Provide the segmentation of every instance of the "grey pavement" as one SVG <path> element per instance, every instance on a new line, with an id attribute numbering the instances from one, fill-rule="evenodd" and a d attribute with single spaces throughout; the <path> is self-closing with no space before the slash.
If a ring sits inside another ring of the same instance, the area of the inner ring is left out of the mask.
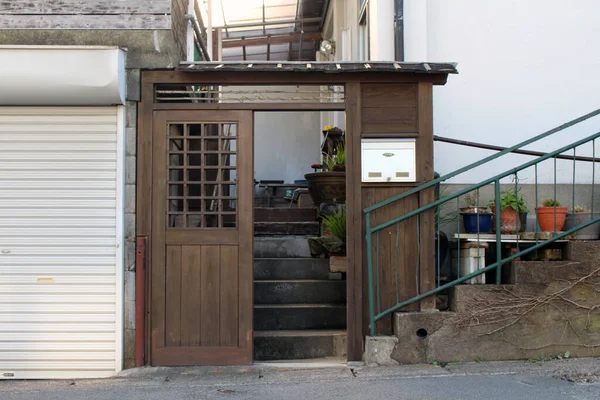
<path id="1" fill-rule="evenodd" d="M 127 400 L 148 399 L 372 399 L 452 399 L 479 400 L 512 399 L 527 400 L 532 399 L 557 400 L 569 399 L 600 400 L 600 360 L 590 358 L 548 361 L 533 363 L 525 361 L 509 362 L 457 363 L 443 367 L 428 365 L 385 367 L 370 367 L 334 365 L 325 368 L 316 364 L 293 365 L 285 364 L 258 364 L 247 367 L 142 368 L 125 371 L 115 378 L 99 380 L 53 381 L 0 381 L 0 399 L 64 400 L 77 399 L 123 399 Z"/>

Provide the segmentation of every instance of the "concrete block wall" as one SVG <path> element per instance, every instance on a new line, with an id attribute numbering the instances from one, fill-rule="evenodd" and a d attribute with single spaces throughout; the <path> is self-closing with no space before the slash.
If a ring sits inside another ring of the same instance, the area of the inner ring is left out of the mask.
<path id="1" fill-rule="evenodd" d="M 124 368 L 130 368 L 134 367 L 135 343 L 135 251 L 136 227 L 136 153 L 137 131 L 137 102 L 129 99 L 139 99 L 139 82 L 140 70 L 135 69 L 127 71 L 128 77 L 128 88 L 135 89 L 128 93 L 128 100 L 126 104 L 126 130 L 125 134 L 126 148 L 125 171 L 125 211 L 124 225 L 125 243 L 124 302 Z M 137 85 L 134 84 L 137 76 Z"/>

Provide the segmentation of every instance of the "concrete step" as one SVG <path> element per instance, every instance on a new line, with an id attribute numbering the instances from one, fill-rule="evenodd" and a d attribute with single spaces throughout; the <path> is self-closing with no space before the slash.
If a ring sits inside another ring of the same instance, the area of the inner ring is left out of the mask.
<path id="1" fill-rule="evenodd" d="M 254 360 L 285 360 L 306 359 L 328 357 L 338 357 L 346 355 L 347 344 L 346 330 L 288 330 L 284 331 L 254 331 Z"/>
<path id="2" fill-rule="evenodd" d="M 576 279 L 581 276 L 591 272 L 597 267 L 597 263 L 585 267 L 582 263 L 575 261 L 518 261 L 511 264 L 510 269 L 511 272 L 509 282 L 511 284 L 530 284 L 545 285 L 565 279 Z"/>
<path id="3" fill-rule="evenodd" d="M 568 242 L 566 250 L 566 259 L 572 261 L 581 262 L 581 263 L 597 265 L 600 261 L 600 241 L 590 241 L 576 240 L 572 240 Z"/>
<path id="4" fill-rule="evenodd" d="M 304 221 L 302 222 L 254 222 L 254 235 L 257 236 L 286 235 L 308 235 L 315 236 L 319 235 L 319 221 Z"/>
<path id="5" fill-rule="evenodd" d="M 254 304 L 314 304 L 318 303 L 333 304 L 345 304 L 346 300 L 346 281 L 340 280 L 258 280 L 254 282 Z"/>
<path id="6" fill-rule="evenodd" d="M 338 304 L 283 304 L 279 305 L 258 305 L 254 306 L 254 331 L 271 330 L 294 330 L 317 329 L 346 329 L 346 306 Z"/>
<path id="7" fill-rule="evenodd" d="M 324 280 L 329 279 L 329 259 L 305 258 L 263 258 L 254 260 L 254 280 L 302 280 L 300 279 Z"/>
<path id="8" fill-rule="evenodd" d="M 254 256 L 257 258 L 311 258 L 310 250 L 308 245 L 307 236 L 288 236 L 270 237 L 254 237 Z"/>
<path id="9" fill-rule="evenodd" d="M 317 220 L 317 212 L 316 208 L 299 208 L 295 207 L 291 208 L 272 208 L 254 207 L 254 222 L 292 222 L 315 221 Z"/>

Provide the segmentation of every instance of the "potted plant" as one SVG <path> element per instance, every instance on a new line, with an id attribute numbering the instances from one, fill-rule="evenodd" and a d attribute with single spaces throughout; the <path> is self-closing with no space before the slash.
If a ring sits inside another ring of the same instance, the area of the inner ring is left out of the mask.
<path id="1" fill-rule="evenodd" d="M 589 221 L 593 218 L 599 218 L 600 213 L 596 213 L 592 216 L 591 211 L 582 206 L 575 206 L 571 213 L 567 214 L 564 229 L 566 231 L 585 223 Z M 579 230 L 575 233 L 577 240 L 596 240 L 600 238 L 600 223 L 595 223 Z"/>
<path id="2" fill-rule="evenodd" d="M 466 206 L 461 208 L 460 209 L 463 220 L 464 229 L 466 233 L 488 233 L 491 228 L 491 222 L 493 214 L 487 212 L 487 207 L 480 207 L 478 201 L 478 197 L 475 191 L 469 193 L 465 196 Z"/>
<path id="3" fill-rule="evenodd" d="M 554 199 L 547 199 L 542 204 L 542 206 L 536 209 L 537 221 L 541 230 L 546 232 L 555 231 L 560 231 L 563 229 L 566 219 L 567 207 L 561 206 L 560 202 Z"/>
<path id="4" fill-rule="evenodd" d="M 522 213 L 527 213 L 527 205 L 522 195 L 516 188 L 501 192 L 499 209 L 500 217 L 500 231 L 504 234 L 513 234 L 518 232 L 525 228 L 522 217 Z M 498 208 L 493 200 L 490 203 L 490 207 L 494 215 L 492 223 L 494 230 L 498 229 L 495 225 L 497 209 Z"/>
<path id="5" fill-rule="evenodd" d="M 322 219 L 324 232 L 324 236 L 332 236 L 338 239 L 341 245 L 338 249 L 328 249 L 330 254 L 330 272 L 340 272 L 345 273 L 347 272 L 346 249 L 346 210 L 344 205 L 337 208 L 333 213 L 324 215 Z"/>
<path id="6" fill-rule="evenodd" d="M 323 164 L 313 164 L 312 168 L 321 167 L 321 171 L 306 174 L 305 177 L 307 184 L 309 193 L 314 204 L 317 206 L 322 203 L 345 203 L 346 193 L 346 176 L 345 171 L 346 159 L 345 142 L 341 142 L 329 153 L 323 153 Z"/>

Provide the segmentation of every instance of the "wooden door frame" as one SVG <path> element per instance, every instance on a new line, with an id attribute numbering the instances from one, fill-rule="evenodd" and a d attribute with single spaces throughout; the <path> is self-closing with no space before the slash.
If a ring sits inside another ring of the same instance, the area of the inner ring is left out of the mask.
<path id="1" fill-rule="evenodd" d="M 352 194 L 347 197 L 347 246 L 348 269 L 347 274 L 347 315 L 348 361 L 362 361 L 364 347 L 364 339 L 368 325 L 365 312 L 366 272 L 363 263 L 363 239 L 365 233 L 363 227 L 360 140 L 362 126 L 361 103 L 361 83 L 418 83 L 430 91 L 431 85 L 442 85 L 446 83 L 447 73 L 425 74 L 390 72 L 340 73 L 332 74 L 316 72 L 311 73 L 242 71 L 236 72 L 195 72 L 171 70 L 141 71 L 141 99 L 138 112 L 136 236 L 148 236 L 148 248 L 152 247 L 151 228 L 151 202 L 146 201 L 152 196 L 152 177 L 149 173 L 152 163 L 152 119 L 154 110 L 216 110 L 287 111 L 344 111 L 346 119 L 347 154 L 346 179 L 347 192 Z M 257 86 L 270 85 L 345 85 L 345 101 L 341 103 L 264 103 L 220 104 L 154 103 L 154 86 L 159 83 L 170 84 L 194 84 L 200 81 L 207 84 L 236 84 Z M 147 297 L 149 285 L 146 281 L 146 316 L 151 308 L 151 299 Z M 147 319 L 145 351 L 149 354 L 149 323 Z M 150 256 L 146 265 L 151 266 Z"/>

